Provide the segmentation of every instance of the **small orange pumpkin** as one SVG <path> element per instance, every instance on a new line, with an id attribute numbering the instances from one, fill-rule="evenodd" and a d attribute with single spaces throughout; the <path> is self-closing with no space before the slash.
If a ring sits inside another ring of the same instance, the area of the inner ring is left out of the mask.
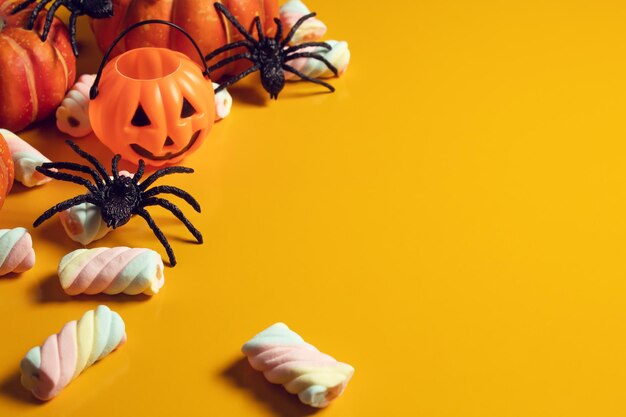
<path id="1" fill-rule="evenodd" d="M 104 66 L 109 54 L 105 56 L 91 91 L 91 101 L 89 107 L 89 118 L 95 134 L 105 145 L 125 159 L 136 163 L 142 158 L 147 165 L 158 166 L 177 163 L 187 155 L 198 149 L 213 126 L 215 111 L 214 91 L 205 65 L 205 72 L 185 55 L 165 48 L 146 47 L 131 50 L 115 58 Z M 144 21 L 129 28 L 121 34 L 118 40 L 131 30 L 148 23 L 162 23 L 173 26 L 170 22 L 154 21 Z M 115 47 L 115 41 L 109 51 Z"/>
<path id="2" fill-rule="evenodd" d="M 14 180 L 14 164 L 8 144 L 2 134 L 0 132 L 0 209 L 3 205 L 7 195 L 11 190 Z"/>
<path id="3" fill-rule="evenodd" d="M 0 127 L 13 131 L 22 130 L 34 121 L 44 119 L 52 113 L 63 99 L 66 92 L 73 84 L 76 72 L 76 61 L 71 49 L 68 30 L 59 18 L 54 17 L 48 39 L 43 43 L 40 38 L 46 17 L 44 12 L 39 15 L 32 30 L 26 29 L 28 19 L 35 6 L 32 5 L 16 14 L 11 13 L 20 2 L 16 0 L 0 0 Z"/>

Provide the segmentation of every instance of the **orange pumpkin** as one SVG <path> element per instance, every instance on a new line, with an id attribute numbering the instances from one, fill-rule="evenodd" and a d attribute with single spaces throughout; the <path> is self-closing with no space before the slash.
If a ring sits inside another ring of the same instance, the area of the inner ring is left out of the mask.
<path id="1" fill-rule="evenodd" d="M 7 143 L 2 134 L 0 132 L 0 209 L 3 205 L 7 195 L 10 191 L 12 187 L 14 179 L 14 163 Z"/>
<path id="2" fill-rule="evenodd" d="M 114 152 L 120 154 L 123 158 L 135 163 L 142 159 L 150 166 L 160 166 L 177 163 L 187 155 L 198 149 L 213 126 L 215 113 L 215 102 L 212 84 L 197 64 L 181 53 L 167 49 L 149 47 L 134 49 L 118 56 L 107 64 L 92 88 L 92 99 L 89 106 L 90 122 L 97 137 Z"/>
<path id="3" fill-rule="evenodd" d="M 243 39 L 242 35 L 216 11 L 213 0 L 113 0 L 114 16 L 107 19 L 91 19 L 91 26 L 101 51 L 107 50 L 117 35 L 132 24 L 149 19 L 157 19 L 168 20 L 182 27 L 195 39 L 204 55 L 228 43 Z M 194 57 L 192 47 L 181 34 L 166 27 L 147 27 L 128 36 L 114 51 L 115 55 L 134 48 L 150 46 L 173 49 Z M 274 36 L 276 29 L 273 19 L 279 15 L 278 0 L 220 0 L 247 29 L 251 27 L 254 16 L 260 16 L 266 36 Z M 243 60 L 216 71 L 210 75 L 215 81 L 225 74 L 238 73 L 251 64 Z M 226 57 L 241 53 L 242 49 L 238 48 L 224 53 L 208 65 Z"/>
<path id="4" fill-rule="evenodd" d="M 68 30 L 58 18 L 54 19 L 47 41 L 43 43 L 39 38 L 45 19 L 45 13 L 39 14 L 33 30 L 24 29 L 34 6 L 30 6 L 14 15 L 9 14 L 20 0 L 0 0 L 0 127 L 13 131 L 21 130 L 34 121 L 44 119 L 52 113 L 63 99 L 66 92 L 73 84 L 75 77 L 75 59 L 70 46 Z"/>

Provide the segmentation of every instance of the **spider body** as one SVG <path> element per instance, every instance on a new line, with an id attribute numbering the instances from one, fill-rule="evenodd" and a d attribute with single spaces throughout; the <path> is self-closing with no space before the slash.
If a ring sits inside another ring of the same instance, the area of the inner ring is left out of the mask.
<path id="1" fill-rule="evenodd" d="M 70 33 L 70 40 L 74 55 L 78 57 L 78 50 L 76 42 L 76 21 L 78 16 L 86 15 L 92 18 L 97 19 L 107 18 L 113 16 L 113 4 L 112 0 L 39 0 L 39 2 L 32 11 L 27 25 L 27 29 L 31 30 L 34 26 L 35 21 L 40 12 L 44 9 L 46 5 L 54 1 L 49 9 L 46 13 L 46 19 L 41 37 L 41 41 L 46 41 L 55 13 L 59 7 L 64 6 L 70 13 L 69 27 Z M 12 14 L 19 12 L 37 1 L 38 0 L 25 0 L 13 9 Z"/>
<path id="2" fill-rule="evenodd" d="M 237 60 L 245 59 L 251 62 L 252 66 L 246 70 L 221 84 L 215 91 L 218 92 L 254 72 L 259 71 L 263 88 L 270 94 L 270 98 L 277 99 L 285 84 L 284 72 L 287 71 L 298 75 L 301 79 L 321 85 L 327 88 L 332 92 L 334 87 L 323 81 L 309 77 L 287 63 L 292 60 L 305 57 L 316 59 L 322 62 L 337 76 L 337 69 L 326 59 L 317 52 L 297 52 L 302 49 L 309 47 L 317 47 L 331 50 L 331 46 L 324 42 L 308 42 L 289 47 L 288 45 L 298 28 L 308 19 L 315 17 L 315 13 L 308 14 L 299 19 L 284 38 L 281 21 L 275 17 L 274 21 L 277 26 L 277 31 L 275 37 L 266 37 L 261 27 L 260 17 L 256 17 L 253 22 L 256 27 L 258 40 L 253 37 L 230 12 L 227 8 L 220 3 L 214 3 L 215 8 L 229 20 L 234 27 L 244 36 L 244 40 L 233 42 L 216 49 L 205 57 L 205 61 L 210 61 L 222 53 L 236 48 L 245 47 L 247 52 L 237 54 L 223 59 L 209 67 L 209 71 L 213 71 Z"/>
<path id="3" fill-rule="evenodd" d="M 121 176 L 108 187 L 105 187 L 97 196 L 93 196 L 99 201 L 97 205 L 100 209 L 103 221 L 110 227 L 114 229 L 127 223 L 131 219 L 133 212 L 141 205 L 141 190 L 131 177 Z"/>
<path id="4" fill-rule="evenodd" d="M 88 166 L 70 162 L 55 162 L 45 163 L 35 169 L 51 178 L 83 185 L 88 192 L 57 204 L 43 213 L 33 224 L 35 228 L 55 214 L 80 204 L 87 202 L 97 206 L 100 210 L 103 221 L 110 227 L 114 229 L 124 225 L 135 215 L 142 216 L 166 250 L 171 266 L 177 265 L 174 253 L 167 239 L 145 208 L 151 206 L 160 206 L 169 211 L 183 223 L 200 244 L 203 240 L 202 236 L 175 204 L 157 196 L 163 194 L 170 194 L 181 198 L 193 207 L 196 211 L 200 212 L 199 203 L 188 193 L 180 188 L 164 185 L 148 188 L 153 183 L 161 177 L 176 173 L 193 173 L 193 169 L 175 166 L 159 169 L 142 181 L 145 166 L 143 160 L 140 160 L 137 172 L 133 176 L 119 175 L 118 166 L 120 155 L 115 155 L 112 161 L 111 176 L 97 159 L 83 150 L 71 141 L 67 141 L 68 145 L 80 156 L 92 164 L 94 168 Z M 84 178 L 60 170 L 80 172 L 92 176 L 93 183 Z"/>
<path id="5" fill-rule="evenodd" d="M 262 85 L 267 92 L 277 97 L 284 87 L 285 81 L 284 71 L 282 67 L 284 63 L 280 45 L 272 38 L 267 38 L 265 44 L 259 49 L 253 50 L 252 55 L 252 60 L 260 63 L 260 76 Z"/>

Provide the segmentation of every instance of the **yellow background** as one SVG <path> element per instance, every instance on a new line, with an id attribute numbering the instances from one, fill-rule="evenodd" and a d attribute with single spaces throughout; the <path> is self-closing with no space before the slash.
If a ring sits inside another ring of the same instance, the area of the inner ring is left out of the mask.
<path id="1" fill-rule="evenodd" d="M 344 395 L 318 416 L 498 416 L 621 416 L 625 415 L 626 175 L 626 5 L 619 1 L 546 0 L 536 1 L 408 1 L 395 2 L 308 0 L 330 28 L 327 38 L 348 40 L 354 57 L 346 76 L 332 81 L 338 92 L 328 95 L 315 85 L 289 84 L 277 102 L 269 102 L 255 78 L 231 90 L 235 99 L 232 115 L 215 126 L 203 148 L 183 162 L 198 171 L 192 177 L 168 177 L 165 183 L 182 186 L 198 197 L 204 210 L 201 215 L 185 210 L 206 237 L 203 246 L 191 244 L 185 228 L 164 211 L 152 210 L 174 246 L 180 265 L 166 271 L 166 285 L 156 297 L 67 297 L 61 291 L 54 271 L 62 255 L 78 247 L 66 237 L 56 217 L 33 232 L 38 264 L 20 277 L 0 279 L 0 416 L 302 416 L 314 413 L 278 386 L 271 385 L 247 365 L 239 351 L 241 344 L 270 324 L 282 320 L 323 351 L 355 366 L 356 372 Z M 121 314 L 127 324 L 128 344 L 80 376 L 57 398 L 41 406 L 18 383 L 18 363 L 26 351 L 67 322 L 103 302 Z M 83 190 L 57 181 L 34 191 L 17 186 L 0 214 L 0 227 L 28 226 L 45 208 Z M 94 245 L 146 246 L 164 252 L 141 219 L 136 219 Z M 73 159 L 50 121 L 23 134 L 54 160 Z M 100 60 L 84 17 L 78 30 L 82 48 L 78 72 L 93 72 Z M 91 136 L 79 143 L 108 161 L 112 155 Z"/>

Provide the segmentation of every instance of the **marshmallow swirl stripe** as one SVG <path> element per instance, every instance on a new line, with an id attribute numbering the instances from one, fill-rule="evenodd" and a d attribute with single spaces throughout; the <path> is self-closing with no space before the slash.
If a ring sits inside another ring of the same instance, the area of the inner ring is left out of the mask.
<path id="1" fill-rule="evenodd" d="M 12 272 L 21 273 L 31 269 L 34 265 L 35 261 L 35 254 L 32 245 L 32 240 L 31 236 L 25 228 L 20 227 L 12 229 L 0 229 L 0 276 L 8 274 Z"/>
<path id="2" fill-rule="evenodd" d="M 88 311 L 77 321 L 72 321 L 66 324 L 58 334 L 54 334 L 48 337 L 41 346 L 37 346 L 31 349 L 22 360 L 20 364 L 22 385 L 32 391 L 33 395 L 41 400 L 49 400 L 56 396 L 74 379 L 95 362 L 103 358 L 123 344 L 126 340 L 125 326 L 121 316 L 102 305 L 93 310 Z"/>
<path id="3" fill-rule="evenodd" d="M 291 330 L 283 323 L 276 323 L 260 333 L 244 344 L 242 350 L 253 368 L 264 373 L 267 380 L 276 384 L 282 384 L 289 393 L 298 394 L 300 400 L 307 405 L 320 408 L 325 407 L 334 399 L 341 395 L 354 372 L 354 368 L 347 364 L 339 362 L 332 357 L 321 352 L 316 348 L 303 340 L 301 336 Z"/>
<path id="4" fill-rule="evenodd" d="M 164 283 L 164 266 L 160 255 L 153 250 L 141 248 L 116 247 L 110 248 L 80 249 L 73 251 L 62 258 L 58 269 L 61 286 L 68 295 L 104 293 L 110 295 L 122 293 L 130 295 L 136 295 L 142 293 L 149 295 L 157 294 Z"/>
<path id="5" fill-rule="evenodd" d="M 323 37 L 327 30 L 326 25 L 320 20 L 315 17 L 306 20 L 298 29 L 294 35 L 290 43 L 292 45 L 298 44 L 311 41 L 317 41 Z M 284 33 L 288 33 L 294 25 L 301 17 L 311 13 L 308 7 L 301 0 L 290 0 L 280 7 L 279 15 L 283 27 Z"/>

